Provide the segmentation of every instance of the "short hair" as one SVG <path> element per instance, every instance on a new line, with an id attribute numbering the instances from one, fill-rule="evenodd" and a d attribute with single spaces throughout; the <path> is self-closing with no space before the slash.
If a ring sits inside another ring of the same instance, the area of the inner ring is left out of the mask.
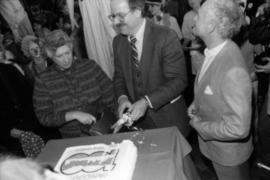
<path id="1" fill-rule="evenodd" d="M 35 36 L 29 35 L 27 35 L 22 39 L 21 44 L 21 49 L 24 55 L 29 58 L 31 55 L 29 51 L 29 47 L 31 43 L 35 43 L 39 45 L 38 38 Z"/>
<path id="2" fill-rule="evenodd" d="M 142 16 L 146 15 L 145 14 L 145 0 L 127 0 L 129 5 L 129 7 L 131 10 L 135 10 L 138 9 L 142 11 Z"/>
<path id="3" fill-rule="evenodd" d="M 239 31 L 242 24 L 243 16 L 243 15 L 238 4 L 237 4 L 235 0 L 206 0 L 211 2 L 212 8 L 212 12 L 210 12 L 213 16 L 212 18 L 216 23 L 217 30 L 221 37 L 224 38 L 231 38 Z"/>
<path id="4" fill-rule="evenodd" d="M 50 54 L 54 54 L 59 47 L 66 45 L 72 46 L 72 40 L 63 30 L 60 29 L 52 31 L 45 37 L 44 47 L 47 53 L 49 50 Z M 51 58 L 49 54 L 48 56 Z"/>

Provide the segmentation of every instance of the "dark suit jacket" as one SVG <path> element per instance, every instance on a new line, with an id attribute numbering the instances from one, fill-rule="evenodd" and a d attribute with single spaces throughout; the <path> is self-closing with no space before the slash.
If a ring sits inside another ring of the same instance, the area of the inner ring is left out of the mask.
<path id="1" fill-rule="evenodd" d="M 228 41 L 223 48 L 217 55 L 199 82 L 198 81 L 198 77 L 195 82 L 195 98 L 194 102 L 198 115 L 202 119 L 193 125 L 199 135 L 199 143 L 201 151 L 206 157 L 217 163 L 227 166 L 233 166 L 238 165 L 246 161 L 249 157 L 253 149 L 251 138 L 249 135 L 251 122 L 251 82 L 246 64 L 237 45 L 231 41 Z"/>
<path id="2" fill-rule="evenodd" d="M 163 127 L 175 125 L 179 128 L 183 135 L 187 135 L 189 130 L 186 118 L 186 109 L 183 97 L 179 100 L 173 103 L 169 103 L 182 93 L 187 84 L 187 80 L 185 60 L 181 45 L 176 33 L 165 26 L 156 25 L 147 20 L 144 34 L 142 54 L 140 61 L 140 68 L 142 75 L 143 82 L 142 83 L 144 92 L 149 98 L 154 108 L 148 110 L 146 116 L 150 116 L 153 120 L 157 127 Z M 134 94 L 131 54 L 131 48 L 127 36 L 119 34 L 114 38 L 113 45 L 115 62 L 114 85 L 117 98 L 123 95 L 127 95 L 132 103 L 138 100 Z"/>

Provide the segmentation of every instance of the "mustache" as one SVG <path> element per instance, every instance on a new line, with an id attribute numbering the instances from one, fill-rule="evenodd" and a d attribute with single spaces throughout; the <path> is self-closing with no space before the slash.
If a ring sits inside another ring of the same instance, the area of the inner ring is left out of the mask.
<path id="1" fill-rule="evenodd" d="M 124 23 L 119 23 L 115 25 L 117 28 L 122 28 L 120 27 L 127 25 Z"/>

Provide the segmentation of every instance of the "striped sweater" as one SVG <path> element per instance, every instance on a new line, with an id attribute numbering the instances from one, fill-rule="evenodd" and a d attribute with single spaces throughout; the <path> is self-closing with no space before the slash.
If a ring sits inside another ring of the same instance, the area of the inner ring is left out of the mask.
<path id="1" fill-rule="evenodd" d="M 77 60 L 73 62 L 72 67 L 67 70 L 60 70 L 58 66 L 54 64 L 47 70 L 38 76 L 36 77 L 33 98 L 35 111 L 40 123 L 46 126 L 54 126 L 58 127 L 63 137 L 73 137 L 80 136 L 80 125 L 78 121 L 66 122 L 65 117 L 66 112 L 76 110 L 87 112 L 95 116 L 98 108 L 103 107 L 113 108 L 114 104 L 114 95 L 112 82 L 95 62 L 91 60 Z"/>

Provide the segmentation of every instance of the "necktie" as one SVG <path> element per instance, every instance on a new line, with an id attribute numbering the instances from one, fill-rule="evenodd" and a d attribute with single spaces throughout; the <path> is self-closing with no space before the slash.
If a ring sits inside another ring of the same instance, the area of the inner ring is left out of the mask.
<path id="1" fill-rule="evenodd" d="M 137 49 L 135 44 L 137 40 L 136 37 L 132 36 L 130 36 L 131 51 L 132 61 L 137 68 L 139 65 L 138 54 Z"/>

